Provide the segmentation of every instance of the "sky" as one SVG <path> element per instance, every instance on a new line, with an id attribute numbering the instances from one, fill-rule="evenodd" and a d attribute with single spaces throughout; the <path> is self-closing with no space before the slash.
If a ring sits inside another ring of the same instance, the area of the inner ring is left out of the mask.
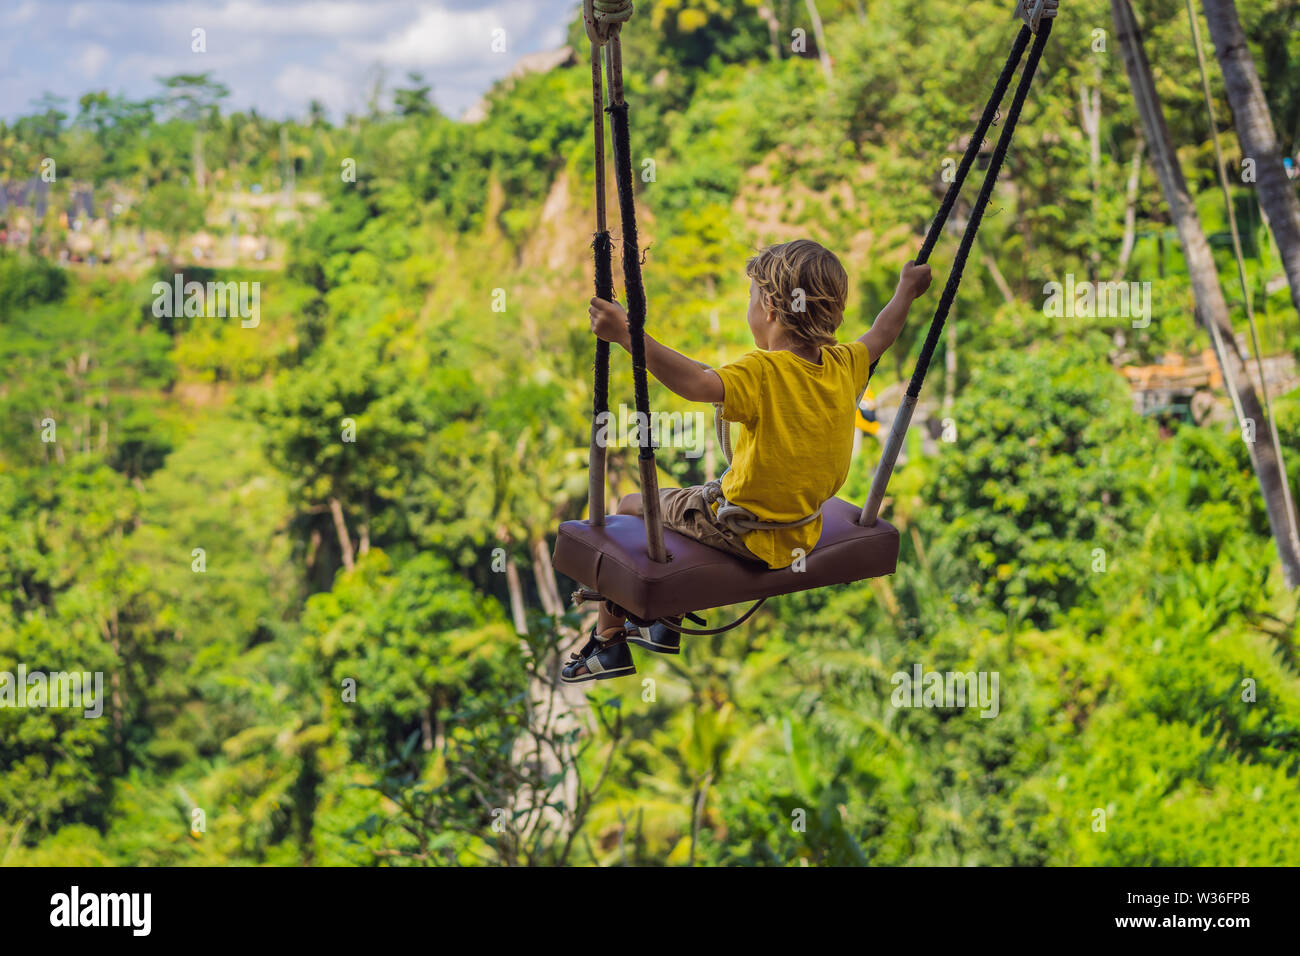
<path id="1" fill-rule="evenodd" d="M 47 91 L 66 98 L 73 114 L 78 96 L 93 89 L 140 99 L 158 92 L 157 76 L 209 72 L 231 90 L 222 110 L 253 108 L 269 117 L 303 116 L 312 97 L 324 102 L 333 121 L 362 108 L 381 69 L 389 87 L 405 85 L 408 70 L 423 73 L 440 110 L 457 118 L 524 54 L 560 47 L 580 0 L 154 0 L 0 0 L 0 118 L 9 120 L 31 110 L 31 102 Z M 194 51 L 196 28 L 204 31 L 205 52 Z M 504 52 L 493 51 L 494 40 L 504 41 Z"/>

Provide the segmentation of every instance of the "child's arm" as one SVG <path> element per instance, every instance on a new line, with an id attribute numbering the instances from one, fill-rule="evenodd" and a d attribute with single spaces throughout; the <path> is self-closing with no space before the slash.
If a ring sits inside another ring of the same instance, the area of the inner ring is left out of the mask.
<path id="1" fill-rule="evenodd" d="M 674 350 L 657 342 L 647 334 L 645 338 L 646 365 L 651 374 L 673 392 L 689 401 L 715 403 L 724 401 L 723 383 L 716 373 Z M 620 345 L 630 352 L 630 333 L 628 329 L 626 311 L 617 303 L 594 297 L 590 303 L 591 330 L 602 340 Z"/>
<path id="2" fill-rule="evenodd" d="M 913 301 L 927 290 L 931 281 L 931 271 L 928 265 L 917 266 L 910 260 L 904 267 L 894 296 L 878 315 L 870 329 L 857 340 L 867 346 L 873 363 L 895 342 L 902 329 Z"/>

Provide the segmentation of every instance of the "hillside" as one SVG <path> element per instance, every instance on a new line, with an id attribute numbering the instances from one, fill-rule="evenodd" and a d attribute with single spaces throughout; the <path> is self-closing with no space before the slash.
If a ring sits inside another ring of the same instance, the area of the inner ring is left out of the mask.
<path id="1" fill-rule="evenodd" d="M 1087 0 L 1055 31 L 927 387 L 927 412 L 950 436 L 910 442 L 886 510 L 903 537 L 896 576 L 779 598 L 741 630 L 689 642 L 681 658 L 638 658 L 638 678 L 561 696 L 545 684 L 589 622 L 570 609 L 548 557 L 558 522 L 584 515 L 593 340 L 587 329 L 594 191 L 590 74 L 581 24 L 568 31 L 573 51 L 498 83 L 467 122 L 440 116 L 417 88 L 392 113 L 281 124 L 212 110 L 196 167 L 197 122 L 118 105 L 101 124 L 44 113 L 0 128 L 0 179 L 24 181 L 45 153 L 70 156 L 47 209 L 0 258 L 0 671 L 102 672 L 103 718 L 50 709 L 0 708 L 0 863 L 97 865 L 842 864 L 1300 865 L 1300 612 L 1282 577 L 1250 459 L 1221 389 L 1205 425 L 1141 416 L 1121 369 L 1208 349 L 1158 184 L 1145 165 L 1130 190 L 1137 121 L 1118 52 L 1094 50 L 1108 4 Z M 853 283 L 841 339 L 866 330 L 917 248 L 1013 35 L 1003 3 L 941 1 L 922 19 L 908 3 L 821 3 L 832 70 L 828 80 L 811 35 L 801 55 L 784 43 L 806 5 L 640 2 L 624 44 L 651 334 L 712 364 L 747 352 L 745 257 L 764 244 L 807 235 L 839 253 Z M 1225 229 L 1184 5 L 1161 0 L 1141 12 L 1172 131 L 1207 232 Z M 1299 49 L 1274 42 L 1279 23 L 1300 23 L 1294 2 L 1241 0 L 1272 109 L 1294 120 L 1300 99 Z M 1264 226 L 1254 217 L 1248 266 L 1265 353 L 1300 358 L 1300 329 Z M 1151 322 L 1138 329 L 1127 315 L 1051 315 L 1044 286 L 1071 277 L 1150 283 Z M 898 675 L 916 671 L 998 675 L 997 711 L 897 705 Z M 57 217 L 81 183 L 122 202 L 93 263 Z M 661 448 L 661 486 L 699 482 L 722 468 L 713 449 Z M 915 316 L 871 386 L 882 397 L 909 374 L 929 313 Z M 1293 487 L 1300 493 L 1300 392 L 1273 399 Z M 257 284 L 258 311 L 213 315 L 207 283 Z M 842 497 L 862 499 L 880 446 L 865 439 Z M 194 314 L 154 306 L 177 279 L 203 285 Z M 611 450 L 611 496 L 636 491 L 635 454 Z M 632 405 L 630 361 L 615 354 L 610 403 Z M 1098 90 L 1097 164 L 1079 102 Z M 651 384 L 657 410 L 710 414 Z M 945 276 L 957 243 L 952 226 L 930 261 Z M 1225 290 L 1236 280 L 1230 249 L 1214 242 Z M 1134 209 L 1133 252 L 1122 262 L 1126 207 Z"/>

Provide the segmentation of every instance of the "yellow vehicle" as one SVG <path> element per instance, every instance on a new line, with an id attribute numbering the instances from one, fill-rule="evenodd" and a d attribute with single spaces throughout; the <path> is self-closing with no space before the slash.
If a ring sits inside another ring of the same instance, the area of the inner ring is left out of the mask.
<path id="1" fill-rule="evenodd" d="M 855 427 L 860 432 L 874 436 L 879 432 L 880 424 L 877 417 L 874 393 L 868 387 L 859 401 L 855 414 Z"/>

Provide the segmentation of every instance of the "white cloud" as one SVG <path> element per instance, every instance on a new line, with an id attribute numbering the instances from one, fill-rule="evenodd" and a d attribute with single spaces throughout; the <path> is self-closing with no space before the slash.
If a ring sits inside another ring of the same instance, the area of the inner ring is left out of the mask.
<path id="1" fill-rule="evenodd" d="M 578 0 L 77 0 L 73 2 L 0 0 L 0 117 L 11 118 L 27 111 L 30 99 L 47 90 L 74 102 L 87 90 L 105 88 L 137 99 L 158 93 L 156 78 L 179 73 L 209 72 L 231 90 L 225 109 L 255 109 L 267 116 L 301 115 L 310 99 L 322 99 L 335 117 L 362 107 L 376 67 L 386 72 L 389 86 L 403 84 L 406 71 L 420 71 L 433 86 L 437 105 L 452 116 L 473 102 L 524 54 L 560 45 L 568 22 L 580 6 Z M 206 30 L 207 53 L 191 52 L 191 32 L 196 26 Z M 506 29 L 506 53 L 492 52 L 493 29 Z"/>
<path id="2" fill-rule="evenodd" d="M 341 38 L 368 33 L 388 22 L 405 18 L 409 3 L 301 2 L 282 5 L 273 5 L 245 0 L 232 0 L 218 7 L 203 9 L 187 4 L 179 4 L 166 10 L 165 16 L 172 21 L 189 23 L 211 30 L 221 28 L 268 36 Z"/>
<path id="3" fill-rule="evenodd" d="M 344 45 L 361 58 L 412 69 L 422 69 L 479 64 L 505 72 L 509 65 L 526 48 L 536 49 L 536 38 L 533 23 L 540 11 L 534 3 L 497 3 L 475 10 L 427 9 L 417 19 L 378 42 L 361 42 Z M 494 31 L 504 30 L 505 50 L 499 53 L 493 51 Z"/>
<path id="4" fill-rule="evenodd" d="M 344 107 L 355 92 L 354 86 L 336 72 L 293 63 L 281 70 L 274 80 L 273 88 L 284 100 L 302 111 L 312 99 L 317 99 L 338 111 Z"/>
<path id="5" fill-rule="evenodd" d="M 83 50 L 77 62 L 78 68 L 84 77 L 92 80 L 97 77 L 104 65 L 109 60 L 109 51 L 99 44 L 92 43 Z"/>
<path id="6" fill-rule="evenodd" d="M 9 18 L 10 23 L 14 25 L 25 23 L 33 18 L 37 12 L 38 6 L 35 0 L 27 0 L 13 10 Z"/>

